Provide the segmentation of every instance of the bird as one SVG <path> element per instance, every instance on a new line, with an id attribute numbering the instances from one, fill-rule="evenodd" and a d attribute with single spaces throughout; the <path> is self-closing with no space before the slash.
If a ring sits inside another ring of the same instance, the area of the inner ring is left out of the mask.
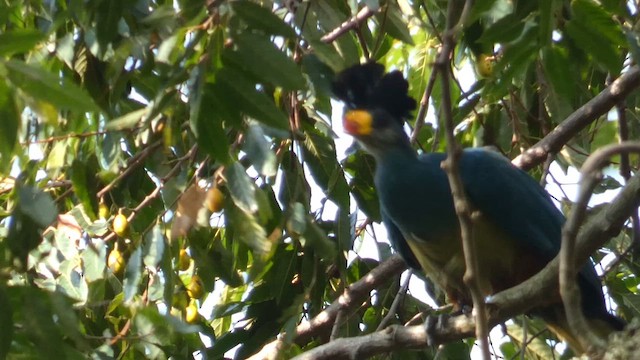
<path id="1" fill-rule="evenodd" d="M 444 153 L 417 153 L 404 130 L 404 124 L 418 104 L 408 93 L 408 83 L 400 71 L 385 72 L 385 66 L 375 62 L 353 65 L 337 74 L 332 83 L 332 90 L 335 97 L 344 103 L 343 127 L 346 133 L 354 137 L 375 160 L 374 184 L 379 197 L 381 217 L 392 246 L 412 269 L 421 270 L 443 290 L 455 309 L 461 310 L 472 306 L 471 294 L 463 280 L 465 265 L 460 228 L 447 176 L 440 165 L 448 156 Z M 481 214 L 474 220 L 473 229 L 479 267 L 479 283 L 482 294 L 487 297 L 522 283 L 545 267 L 559 252 L 565 218 L 541 185 L 528 174 L 515 166 L 499 153 L 481 148 L 471 148 L 462 150 L 458 165 L 465 194 L 473 209 Z M 594 330 L 602 337 L 624 328 L 625 321 L 607 311 L 601 284 L 592 263 L 588 262 L 580 269 L 577 278 L 582 300 L 582 311 Z M 575 352 L 585 353 L 578 336 L 570 328 L 559 295 L 556 302 L 533 309 L 530 314 L 542 318 L 550 329 L 569 344 Z"/>

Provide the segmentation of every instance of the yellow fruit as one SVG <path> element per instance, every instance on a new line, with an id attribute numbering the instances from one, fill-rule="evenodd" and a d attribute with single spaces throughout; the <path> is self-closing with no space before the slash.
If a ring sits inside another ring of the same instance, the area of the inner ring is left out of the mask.
<path id="1" fill-rule="evenodd" d="M 98 211 L 99 210 L 98 214 L 100 219 L 106 219 L 110 216 L 108 207 L 104 202 L 100 202 Z"/>
<path id="2" fill-rule="evenodd" d="M 203 283 L 201 278 L 197 275 L 193 275 L 190 282 L 186 285 L 187 293 L 191 299 L 199 299 L 203 297 L 204 293 Z"/>
<path id="3" fill-rule="evenodd" d="M 208 191 L 205 203 L 208 209 L 212 212 L 217 212 L 221 211 L 224 207 L 224 193 L 216 187 L 214 187 Z"/>
<path id="4" fill-rule="evenodd" d="M 181 249 L 179 255 L 178 262 L 178 266 L 179 270 L 184 271 L 188 270 L 190 266 L 191 258 L 185 249 Z"/>
<path id="5" fill-rule="evenodd" d="M 109 268 L 113 273 L 117 275 L 121 274 L 125 267 L 125 263 L 124 258 L 121 252 L 115 247 L 109 254 L 107 260 L 107 264 Z"/>
<path id="6" fill-rule="evenodd" d="M 186 322 L 192 324 L 196 322 L 198 318 L 198 308 L 196 302 L 192 300 L 185 310 L 185 318 Z"/>
<path id="7" fill-rule="evenodd" d="M 120 212 L 115 217 L 112 222 L 113 230 L 118 236 L 123 237 L 125 236 L 128 228 L 128 220 L 126 216 Z"/>
<path id="8" fill-rule="evenodd" d="M 483 78 L 490 77 L 492 74 L 495 61 L 495 57 L 493 55 L 479 54 L 477 58 L 475 65 L 477 74 Z"/>

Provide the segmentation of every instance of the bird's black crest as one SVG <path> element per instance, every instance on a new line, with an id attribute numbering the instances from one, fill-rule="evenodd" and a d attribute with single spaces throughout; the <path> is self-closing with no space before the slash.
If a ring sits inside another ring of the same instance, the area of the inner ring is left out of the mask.
<path id="1" fill-rule="evenodd" d="M 384 75 L 384 66 L 380 64 L 371 62 L 350 67 L 338 74 L 332 85 L 332 90 L 336 97 L 344 102 L 349 109 L 365 109 L 382 108 L 400 121 L 411 116 L 411 112 L 416 108 L 416 101 L 408 95 L 408 84 L 401 73 L 396 70 Z"/>

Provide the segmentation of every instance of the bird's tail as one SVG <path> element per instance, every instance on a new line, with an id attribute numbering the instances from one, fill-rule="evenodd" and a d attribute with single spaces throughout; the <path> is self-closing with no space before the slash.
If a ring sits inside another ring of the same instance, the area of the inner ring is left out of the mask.
<path id="1" fill-rule="evenodd" d="M 556 305 L 536 310 L 535 315 L 540 316 L 545 322 L 550 330 L 557 336 L 564 341 L 578 354 L 582 354 L 586 353 L 588 349 L 583 346 L 580 340 L 581 335 L 574 332 L 570 327 L 563 304 Z M 597 314 L 585 314 L 590 328 L 595 334 L 606 340 L 612 332 L 624 330 L 625 322 L 621 319 L 605 311 Z"/>

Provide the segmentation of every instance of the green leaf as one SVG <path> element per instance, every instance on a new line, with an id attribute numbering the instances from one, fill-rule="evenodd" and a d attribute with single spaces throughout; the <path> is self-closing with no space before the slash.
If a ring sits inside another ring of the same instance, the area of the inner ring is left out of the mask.
<path id="1" fill-rule="evenodd" d="M 23 214 L 28 217 L 38 225 L 43 228 L 51 224 L 56 218 L 58 214 L 56 206 L 50 195 L 36 188 L 28 186 L 22 186 L 19 191 L 19 197 L 20 209 Z"/>
<path id="2" fill-rule="evenodd" d="M 8 71 L 7 76 L 12 83 L 27 94 L 37 100 L 47 102 L 62 110 L 68 110 L 82 112 L 99 111 L 98 107 L 90 96 L 82 89 L 69 79 L 63 79 L 42 68 L 27 64 L 18 60 L 9 60 L 3 64 Z"/>
<path id="3" fill-rule="evenodd" d="M 267 139 L 261 126 L 257 124 L 251 123 L 245 135 L 245 141 L 243 145 L 243 149 L 247 154 L 253 165 L 260 174 L 268 177 L 275 176 L 277 168 L 277 160 L 275 154 L 271 148 L 271 142 Z"/>
<path id="4" fill-rule="evenodd" d="M 556 17 L 555 15 L 558 10 L 559 12 L 559 7 L 562 6 L 562 2 L 558 0 L 540 0 L 539 3 L 539 10 L 540 14 L 539 18 L 540 26 L 540 38 L 541 44 L 546 45 L 550 45 L 552 41 L 552 36 L 555 25 Z"/>
<path id="5" fill-rule="evenodd" d="M 0 173 L 6 174 L 11 162 L 13 151 L 16 145 L 18 132 L 20 121 L 20 115 L 18 107 L 15 101 L 15 94 L 4 81 L 0 81 L 0 168 Z M 2 44 L 2 40 L 0 38 L 0 44 Z"/>
<path id="6" fill-rule="evenodd" d="M 408 22 L 402 18 L 402 13 L 396 2 L 390 2 L 386 4 L 388 5 L 387 11 L 379 15 L 378 18 L 379 23 L 384 24 L 385 30 L 390 36 L 403 42 L 409 45 L 414 45 L 413 39 L 407 25 Z"/>
<path id="7" fill-rule="evenodd" d="M 145 265 L 150 268 L 156 268 L 162 258 L 165 246 L 165 241 L 163 233 L 161 228 L 159 224 L 156 224 L 151 231 L 146 234 L 145 239 L 145 244 L 144 248 L 143 261 Z"/>
<path id="8" fill-rule="evenodd" d="M 64 343 L 63 339 L 58 328 L 54 322 L 54 317 L 48 295 L 42 291 L 32 288 L 22 288 L 18 287 L 11 290 L 15 295 L 19 294 L 20 300 L 20 307 L 22 310 L 23 317 L 22 321 L 23 331 L 27 332 L 32 340 L 41 356 L 45 358 L 55 358 L 60 359 L 67 358 L 61 345 Z M 16 305 L 12 304 L 15 312 Z"/>
<path id="9" fill-rule="evenodd" d="M 99 0 L 96 13 L 96 24 L 95 28 L 97 40 L 100 43 L 101 49 L 104 52 L 112 42 L 120 36 L 116 30 L 118 27 L 118 23 L 122 17 L 123 13 L 126 10 L 124 0 Z"/>
<path id="10" fill-rule="evenodd" d="M 289 38 L 296 38 L 296 32 L 280 18 L 274 14 L 271 10 L 253 2 L 249 1 L 236 1 L 231 3 L 233 9 L 239 17 L 243 19 L 247 24 L 251 28 L 264 31 L 265 33 L 273 35 L 278 35 Z"/>
<path id="11" fill-rule="evenodd" d="M 359 209 L 369 218 L 376 222 L 381 222 L 379 202 L 376 190 L 373 184 L 373 177 L 375 166 L 375 162 L 372 156 L 361 151 L 348 156 L 344 161 L 344 168 L 347 173 L 351 175 L 350 186 L 351 192 L 355 199 Z"/>
<path id="12" fill-rule="evenodd" d="M 329 239 L 324 231 L 314 222 L 309 219 L 304 236 L 305 240 L 307 240 L 306 247 L 312 247 L 318 254 L 322 258 L 330 262 L 335 261 L 336 251 L 336 244 Z"/>
<path id="13" fill-rule="evenodd" d="M 303 169 L 298 160 L 297 156 L 293 152 L 287 151 L 282 156 L 282 162 L 281 166 L 283 174 L 283 179 L 278 197 L 280 201 L 284 206 L 286 208 L 295 202 L 301 202 L 308 210 L 311 194 L 311 189 L 306 179 L 303 175 Z"/>
<path id="14" fill-rule="evenodd" d="M 138 291 L 138 286 L 141 280 L 142 276 L 142 248 L 138 247 L 131 255 L 128 260 L 125 270 L 124 278 L 123 283 L 124 301 L 125 303 L 131 301 Z"/>
<path id="15" fill-rule="evenodd" d="M 268 241 L 264 228 L 257 222 L 254 216 L 236 207 L 232 206 L 230 210 L 225 213 L 225 215 L 228 219 L 227 229 L 233 229 L 233 239 L 241 241 L 247 245 L 260 257 L 261 257 L 267 254 L 271 251 L 271 242 Z"/>
<path id="16" fill-rule="evenodd" d="M 147 115 L 149 111 L 149 108 L 142 108 L 137 110 L 132 111 L 108 122 L 105 127 L 108 130 L 125 130 L 130 129 L 138 125 L 138 124 L 145 115 Z"/>
<path id="17" fill-rule="evenodd" d="M 312 175 L 317 184 L 323 189 L 330 199 L 334 201 L 338 206 L 344 209 L 349 209 L 349 189 L 347 184 L 341 166 L 337 163 L 335 145 L 332 139 L 327 135 L 331 130 L 318 121 L 315 128 L 309 128 L 305 129 L 307 137 L 304 142 L 303 153 L 305 163 L 308 165 Z"/>
<path id="18" fill-rule="evenodd" d="M 35 47 L 37 44 L 45 39 L 45 35 L 40 31 L 33 29 L 25 28 L 23 29 L 14 29 L 0 33 L 0 56 L 10 56 L 14 54 L 27 52 Z"/>
<path id="19" fill-rule="evenodd" d="M 60 266 L 60 275 L 57 279 L 57 289 L 62 291 L 62 293 L 82 304 L 86 302 L 88 294 L 88 287 L 84 278 L 76 271 L 77 263 L 76 259 L 70 259 L 64 261 Z"/>
<path id="20" fill-rule="evenodd" d="M 231 196 L 237 206 L 245 212 L 250 213 L 255 212 L 258 208 L 255 196 L 255 190 L 253 182 L 247 174 L 243 166 L 239 162 L 235 162 L 225 168 L 225 175 Z"/>
<path id="21" fill-rule="evenodd" d="M 618 74 L 622 66 L 623 59 L 621 55 L 620 47 L 625 45 L 624 36 L 620 28 L 606 11 L 594 2 L 590 0 L 576 0 L 571 2 L 571 7 L 573 14 L 571 20 L 566 23 L 566 30 L 568 34 L 576 43 L 580 48 L 604 66 L 609 71 L 614 74 Z"/>
<path id="22" fill-rule="evenodd" d="M 229 142 L 225 130 L 223 129 L 224 113 L 219 105 L 219 100 L 214 94 L 214 86 L 204 86 L 194 90 L 193 94 L 190 98 L 191 102 L 190 120 L 192 129 L 198 141 L 199 147 L 206 151 L 212 157 L 223 164 L 231 163 L 232 159 L 229 153 Z"/>
<path id="23" fill-rule="evenodd" d="M 98 205 L 96 199 L 94 189 L 89 189 L 89 183 L 94 184 L 95 182 L 91 178 L 95 173 L 90 174 L 88 170 L 88 165 L 86 161 L 82 161 L 76 158 L 72 163 L 71 168 L 70 175 L 73 188 L 75 194 L 79 199 L 86 213 L 93 219 L 97 218 L 94 209 L 96 209 Z"/>
<path id="24" fill-rule="evenodd" d="M 307 212 L 304 206 L 298 202 L 294 202 L 290 208 L 289 217 L 287 224 L 287 230 L 292 236 L 297 237 L 304 233 L 306 229 L 307 223 Z"/>
<path id="25" fill-rule="evenodd" d="M 494 23 L 483 32 L 478 41 L 485 44 L 494 44 L 498 43 L 502 44 L 510 42 L 517 39 L 523 32 L 525 24 L 519 17 L 514 14 L 509 14 Z"/>
<path id="26" fill-rule="evenodd" d="M 0 286 L 0 309 L 3 309 L 0 312 L 0 328 L 3 329 L 0 333 L 0 359 L 4 359 L 6 358 L 11 346 L 13 335 L 14 324 L 13 321 L 13 311 L 7 295 L 4 289 L 4 286 Z"/>
<path id="27" fill-rule="evenodd" d="M 271 83 L 287 90 L 298 90 L 304 88 L 306 83 L 299 66 L 288 56 L 282 51 L 275 47 L 274 43 L 267 37 L 248 33 L 244 33 L 236 38 L 237 45 L 235 51 L 227 51 L 223 53 L 223 57 L 226 61 L 239 66 L 243 71 L 248 72 L 257 78 L 259 83 Z"/>
<path id="28" fill-rule="evenodd" d="M 630 30 L 626 28 L 624 32 L 629 47 L 629 51 L 634 61 L 637 63 L 640 61 L 640 38 L 639 34 L 635 31 Z"/>
<path id="29" fill-rule="evenodd" d="M 345 253 L 353 248 L 353 241 L 355 237 L 355 221 L 357 216 L 355 213 L 350 215 L 349 209 L 339 209 L 336 213 L 336 219 L 334 223 L 334 231 L 338 245 L 339 249 Z"/>
<path id="30" fill-rule="evenodd" d="M 261 122 L 266 125 L 279 129 L 288 130 L 289 126 L 287 119 L 285 115 L 264 92 L 256 90 L 255 84 L 253 84 L 242 74 L 227 68 L 217 74 L 216 91 L 216 95 L 220 102 L 224 102 Z"/>
<path id="31" fill-rule="evenodd" d="M 83 272 L 85 278 L 88 283 L 104 278 L 104 274 L 106 267 L 107 249 L 103 240 L 99 239 L 94 239 L 92 242 L 92 246 L 88 247 L 83 251 L 81 256 L 82 260 Z"/>

